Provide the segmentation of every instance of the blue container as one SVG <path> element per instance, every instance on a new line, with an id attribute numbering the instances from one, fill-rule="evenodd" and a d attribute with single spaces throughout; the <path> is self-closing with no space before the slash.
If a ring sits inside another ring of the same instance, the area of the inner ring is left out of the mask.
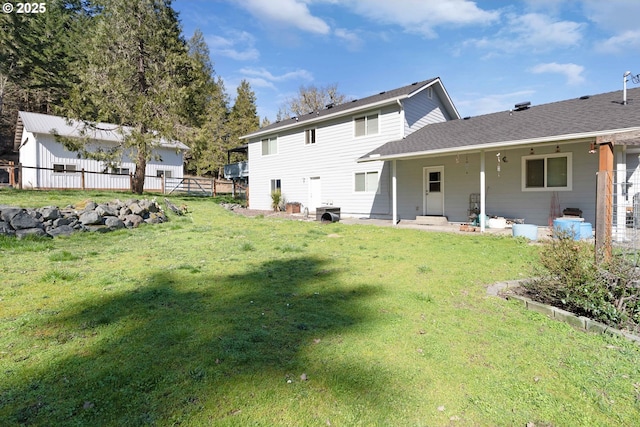
<path id="1" fill-rule="evenodd" d="M 580 239 L 589 239 L 593 238 L 593 234 L 592 223 L 582 222 L 580 225 Z"/>
<path id="2" fill-rule="evenodd" d="M 579 240 L 581 237 L 581 222 L 577 220 L 567 219 L 557 219 L 553 221 L 553 225 L 554 231 L 561 233 L 566 235 L 574 240 Z"/>
<path id="3" fill-rule="evenodd" d="M 533 224 L 514 224 L 512 227 L 512 231 L 513 237 L 524 237 L 530 240 L 537 240 L 538 234 L 538 226 Z"/>

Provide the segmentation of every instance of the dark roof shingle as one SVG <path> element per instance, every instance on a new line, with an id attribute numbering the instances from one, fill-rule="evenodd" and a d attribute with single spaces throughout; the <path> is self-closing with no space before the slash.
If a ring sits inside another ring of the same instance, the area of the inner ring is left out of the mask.
<path id="1" fill-rule="evenodd" d="M 622 104 L 622 91 L 612 92 L 534 106 L 521 111 L 506 111 L 462 119 L 428 125 L 403 139 L 390 142 L 363 156 L 362 160 L 374 157 L 392 157 L 422 153 L 462 150 L 466 147 L 493 145 L 540 140 L 558 137 L 558 139 L 577 138 L 584 134 L 640 127 L 640 88 L 628 90 L 627 105 Z"/>

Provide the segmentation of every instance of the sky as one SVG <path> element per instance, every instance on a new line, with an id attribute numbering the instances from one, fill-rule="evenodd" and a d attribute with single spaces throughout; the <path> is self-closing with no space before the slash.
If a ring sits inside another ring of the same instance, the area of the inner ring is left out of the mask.
<path id="1" fill-rule="evenodd" d="M 640 74 L 640 0 L 532 0 L 512 1 L 490 0 L 475 1 L 465 0 L 174 0 L 173 6 L 178 12 L 185 37 L 189 39 L 197 28 L 202 31 L 208 46 L 216 75 L 222 77 L 232 101 L 241 80 L 248 81 L 256 95 L 259 116 L 274 121 L 280 106 L 296 95 L 300 86 L 337 84 L 340 92 L 354 100 L 434 77 L 440 78 L 462 118 L 511 109 L 516 103 L 528 101 L 535 105 L 623 89 L 623 73 Z M 640 86 L 629 77 L 628 88 Z"/>

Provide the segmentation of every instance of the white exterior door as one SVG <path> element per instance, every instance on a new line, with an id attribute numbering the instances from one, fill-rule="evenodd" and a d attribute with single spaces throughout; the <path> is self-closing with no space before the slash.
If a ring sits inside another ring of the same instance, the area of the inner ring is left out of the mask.
<path id="1" fill-rule="evenodd" d="M 444 166 L 437 166 L 433 167 L 425 167 L 423 170 L 423 215 L 442 216 L 444 215 L 444 182 L 443 178 L 444 174 Z"/>
<path id="2" fill-rule="evenodd" d="M 308 208 L 310 213 L 314 213 L 317 207 L 321 206 L 321 182 L 320 177 L 311 177 L 309 180 L 309 199 Z"/>

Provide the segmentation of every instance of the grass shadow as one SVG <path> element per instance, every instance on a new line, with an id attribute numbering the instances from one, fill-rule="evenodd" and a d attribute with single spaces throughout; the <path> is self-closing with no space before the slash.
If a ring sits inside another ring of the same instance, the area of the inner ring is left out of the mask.
<path id="1" fill-rule="evenodd" d="M 31 332 L 35 336 L 46 335 L 47 350 L 56 353 L 52 363 L 44 369 L 25 372 L 18 366 L 0 386 L 0 420 L 9 424 L 42 425 L 115 425 L 180 424 L 207 407 L 211 423 L 240 414 L 250 423 L 250 403 L 239 401 L 239 396 L 267 396 L 271 393 L 292 393 L 285 388 L 309 366 L 308 349 L 328 337 L 346 332 L 353 326 L 367 321 L 368 313 L 360 304 L 376 292 L 366 285 L 349 290 L 335 285 L 336 278 L 324 260 L 307 256 L 268 261 L 240 275 L 207 276 L 185 270 L 155 271 L 133 292 L 105 296 L 96 303 L 72 306 L 44 318 Z M 320 363 L 330 364 L 331 380 L 309 381 L 307 387 L 336 387 L 344 396 L 362 392 L 362 384 L 347 379 L 359 377 L 357 365 L 340 366 L 327 360 Z M 374 375 L 371 367 L 361 367 L 368 391 L 379 394 L 384 390 L 384 375 Z M 310 377 L 321 378 L 321 372 L 308 372 Z"/>

